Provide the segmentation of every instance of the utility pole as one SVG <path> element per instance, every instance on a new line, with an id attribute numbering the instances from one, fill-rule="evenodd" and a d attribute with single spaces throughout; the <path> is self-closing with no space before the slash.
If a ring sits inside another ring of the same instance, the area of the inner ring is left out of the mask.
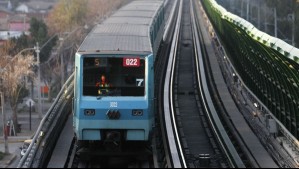
<path id="1" fill-rule="evenodd" d="M 262 30 L 261 29 L 261 1 L 259 0 L 258 3 L 258 29 Z"/>
<path id="2" fill-rule="evenodd" d="M 0 92 L 0 100 L 2 115 L 3 130 L 3 134 L 5 149 L 5 153 L 7 154 L 9 153 L 8 142 L 8 131 L 6 129 L 6 113 L 4 111 L 4 93 Z"/>
<path id="3" fill-rule="evenodd" d="M 23 25 L 23 31 L 25 34 L 26 29 L 25 25 L 26 27 L 26 15 L 24 13 L 23 18 L 24 16 Z"/>
<path id="4" fill-rule="evenodd" d="M 64 60 L 63 49 L 62 49 L 64 38 L 63 39 L 62 34 L 60 38 L 59 37 L 60 44 L 59 51 L 60 49 L 60 54 L 61 68 L 61 87 L 64 85 L 65 81 L 65 69 Z"/>
<path id="5" fill-rule="evenodd" d="M 247 1 L 247 10 L 246 19 L 249 23 L 251 21 L 249 21 L 250 7 L 250 3 L 249 5 L 250 1 L 248 0 Z"/>
<path id="6" fill-rule="evenodd" d="M 243 12 L 244 14 L 243 9 L 243 5 L 244 1 L 242 0 L 241 1 L 241 17 L 244 18 Z"/>
<path id="7" fill-rule="evenodd" d="M 40 55 L 39 57 L 40 51 L 39 44 L 37 41 L 37 46 L 35 48 L 36 54 L 37 52 L 37 56 L 38 72 L 38 77 L 37 81 L 38 80 L 37 84 L 38 96 L 38 111 L 39 117 L 41 120 L 42 116 L 42 112 L 43 113 L 41 109 L 41 88 L 40 84 L 41 84 L 40 67 Z"/>
<path id="8" fill-rule="evenodd" d="M 63 51 L 62 51 L 60 56 L 61 60 L 61 87 L 64 85 L 65 81 L 65 71 L 64 58 Z"/>
<path id="9" fill-rule="evenodd" d="M 276 6 L 273 10 L 274 14 L 274 31 L 276 32 L 274 32 L 276 39 L 278 37 L 278 33 L 277 20 L 277 11 Z"/>
<path id="10" fill-rule="evenodd" d="M 292 18 L 292 45 L 295 46 L 296 46 L 295 39 L 295 13 L 294 12 L 291 14 Z"/>

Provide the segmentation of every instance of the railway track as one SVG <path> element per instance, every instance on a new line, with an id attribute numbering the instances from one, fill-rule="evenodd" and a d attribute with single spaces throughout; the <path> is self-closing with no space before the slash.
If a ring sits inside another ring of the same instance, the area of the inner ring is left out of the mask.
<path id="1" fill-rule="evenodd" d="M 146 158 L 142 158 L 138 159 L 138 156 L 129 155 L 125 157 L 123 156 L 96 156 L 92 157 L 87 161 L 83 160 L 75 154 L 71 154 L 73 155 L 69 158 L 73 158 L 73 160 L 69 163 L 68 168 L 154 168 L 153 163 L 152 156 L 150 155 Z"/>
<path id="2" fill-rule="evenodd" d="M 227 166 L 227 165 L 219 149 L 208 121 L 207 113 L 204 107 L 203 101 L 201 96 L 197 77 L 196 54 L 193 35 L 192 19 L 190 11 L 191 1 L 184 1 L 182 11 L 181 28 L 178 43 L 174 77 L 173 90 L 173 98 L 175 113 L 175 117 L 182 146 L 184 150 L 185 160 L 187 167 L 216 167 Z"/>
<path id="3" fill-rule="evenodd" d="M 230 140 L 235 138 L 227 136 L 225 130 L 229 128 L 221 127 L 219 119 L 215 119 L 216 115 L 212 112 L 215 108 L 211 107 L 211 98 L 207 95 L 208 89 L 203 79 L 204 73 L 203 63 L 199 46 L 199 36 L 197 32 L 197 28 L 191 0 L 178 0 L 181 5 L 176 8 L 176 12 L 183 15 L 178 16 L 177 28 L 173 24 L 174 35 L 164 40 L 163 49 L 155 66 L 156 81 L 160 88 L 156 92 L 157 99 L 155 104 L 159 105 L 156 109 L 156 122 L 152 153 L 141 159 L 136 158 L 138 154 L 133 155 L 131 154 L 126 157 L 118 157 L 105 155 L 101 154 L 89 161 L 83 160 L 77 155 L 77 146 L 70 146 L 74 149 L 69 150 L 68 162 L 65 166 L 69 168 L 100 168 L 115 167 L 140 168 L 179 167 L 187 168 L 206 167 L 215 167 L 219 168 L 236 167 L 245 167 L 244 163 L 247 159 L 241 159 L 237 151 Z M 169 60 L 168 53 L 172 54 L 177 57 Z M 161 92 L 165 86 L 167 94 Z M 167 76 L 160 72 L 169 72 Z M 164 79 L 170 80 L 164 83 Z M 165 125 L 162 120 L 166 121 Z"/>
<path id="4" fill-rule="evenodd" d="M 179 130 L 178 130 L 184 151 L 186 162 L 188 167 L 215 167 L 219 168 L 223 165 L 227 167 L 226 160 L 222 155 L 216 140 L 215 139 L 209 123 L 207 115 L 201 95 L 200 89 L 198 87 L 196 59 L 194 40 L 193 36 L 192 20 L 190 11 L 191 7 L 190 1 L 185 1 L 183 6 L 180 36 L 178 42 L 177 57 L 175 67 L 174 82 L 173 86 L 174 102 L 175 114 Z"/>
<path id="5" fill-rule="evenodd" d="M 164 91 L 163 102 L 161 100 L 159 104 L 164 106 L 163 114 L 160 112 L 161 129 L 161 133 L 167 134 L 163 141 L 165 149 L 164 166 L 169 167 L 225 167 L 245 167 L 245 166 L 236 149 L 226 132 L 219 117 L 211 97 L 214 93 L 209 93 L 201 48 L 200 39 L 197 26 L 197 19 L 194 14 L 193 9 L 193 1 L 186 0 L 180 1 L 181 5 L 179 12 L 179 17 L 175 31 L 167 67 L 166 71 L 164 87 L 162 91 Z"/>

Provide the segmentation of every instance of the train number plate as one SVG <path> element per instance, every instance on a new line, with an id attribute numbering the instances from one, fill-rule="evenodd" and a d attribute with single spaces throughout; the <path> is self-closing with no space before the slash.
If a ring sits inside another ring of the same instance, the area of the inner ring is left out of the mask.
<path id="1" fill-rule="evenodd" d="M 117 108 L 118 106 L 118 102 L 110 102 L 110 108 Z"/>
<path id="2" fill-rule="evenodd" d="M 126 67 L 140 67 L 140 58 L 123 58 L 123 66 Z"/>

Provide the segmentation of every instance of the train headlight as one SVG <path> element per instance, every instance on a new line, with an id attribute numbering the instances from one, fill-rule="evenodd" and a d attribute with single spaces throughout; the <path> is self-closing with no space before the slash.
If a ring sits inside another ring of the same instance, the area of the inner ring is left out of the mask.
<path id="1" fill-rule="evenodd" d="M 143 110 L 132 110 L 132 115 L 135 116 L 143 116 Z"/>
<path id="2" fill-rule="evenodd" d="M 85 110 L 84 111 L 84 115 L 87 116 L 95 116 L 95 110 L 93 109 L 87 109 Z"/>

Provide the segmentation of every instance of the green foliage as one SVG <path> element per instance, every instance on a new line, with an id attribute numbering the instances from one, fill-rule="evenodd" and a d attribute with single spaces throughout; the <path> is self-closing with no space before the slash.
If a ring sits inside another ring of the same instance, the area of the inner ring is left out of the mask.
<path id="1" fill-rule="evenodd" d="M 10 40 L 15 44 L 15 46 L 9 54 L 13 56 L 14 55 L 15 55 L 20 51 L 26 48 L 29 48 L 30 46 L 30 44 L 28 36 L 23 33 L 19 38 L 15 38 L 15 37 Z"/>
<path id="2" fill-rule="evenodd" d="M 48 41 L 50 38 L 48 35 L 48 28 L 46 24 L 42 21 L 35 18 L 32 18 L 30 22 L 30 31 L 32 39 L 32 43 L 31 41 L 32 46 L 36 45 L 36 42 L 38 42 L 41 48 L 43 44 L 47 43 L 42 49 L 40 55 L 40 61 L 43 62 L 47 60 L 49 58 L 51 50 L 52 50 L 53 46 L 55 46 L 58 38 L 57 37 L 52 39 L 48 42 Z"/>
<path id="3" fill-rule="evenodd" d="M 37 18 L 32 18 L 30 22 L 30 27 L 29 31 L 30 31 L 33 41 L 41 43 L 42 42 L 46 40 L 48 35 L 48 32 L 46 24 L 42 21 L 35 19 Z"/>
<path id="4" fill-rule="evenodd" d="M 50 37 L 53 39 L 50 39 L 49 36 L 47 40 L 51 40 L 49 41 L 50 42 L 46 41 L 41 44 L 43 44 L 47 43 L 42 49 L 40 55 L 41 58 L 40 59 L 41 62 L 45 62 L 49 57 L 51 53 L 53 47 L 57 44 L 58 38 L 58 36 L 54 35 L 54 37 Z"/>
<path id="5" fill-rule="evenodd" d="M 0 53 L 1 56 L 8 55 L 13 56 L 15 55 L 22 50 L 29 47 L 29 44 L 27 35 L 23 34 L 18 38 L 12 37 L 9 41 L 5 42 L 2 49 Z"/>
<path id="6" fill-rule="evenodd" d="M 56 36 L 49 37 L 48 34 L 48 28 L 46 24 L 42 21 L 35 19 L 37 18 L 32 18 L 30 22 L 30 37 L 24 34 L 23 34 L 18 38 L 11 38 L 10 43 L 14 45 L 7 45 L 7 47 L 6 52 L 0 52 L 13 56 L 17 54 L 24 49 L 28 48 L 32 48 L 36 46 L 36 42 L 39 42 L 40 47 L 46 43 L 46 44 L 42 49 L 40 52 L 40 61 L 42 62 L 46 61 L 49 57 L 52 49 L 56 44 L 58 37 Z M 33 52 L 33 50 L 32 50 L 28 52 Z M 21 54 L 26 54 L 25 52 Z"/>

